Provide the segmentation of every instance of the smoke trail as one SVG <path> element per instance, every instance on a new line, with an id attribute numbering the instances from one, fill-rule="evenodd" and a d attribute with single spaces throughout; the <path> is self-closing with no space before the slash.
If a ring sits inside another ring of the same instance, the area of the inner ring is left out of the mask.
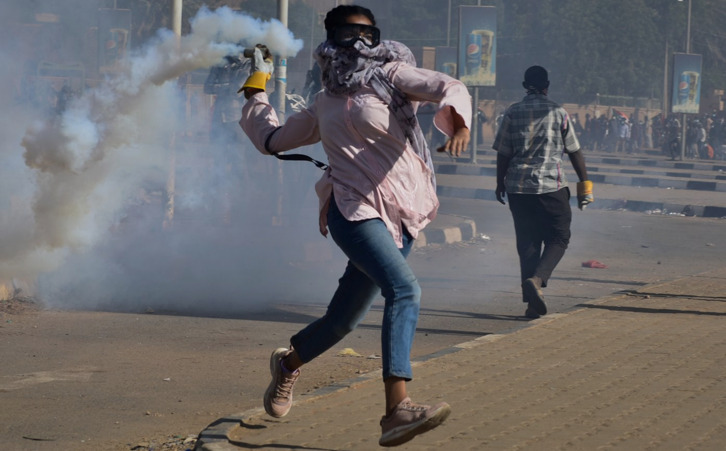
<path id="1" fill-rule="evenodd" d="M 0 134 L 3 138 L 0 142 L 0 153 L 2 160 L 0 167 L 0 213 L 0 261 L 0 283 L 6 283 L 14 277 L 31 279 L 40 271 L 56 267 L 59 260 L 58 252 L 38 248 L 35 244 L 33 228 L 27 226 L 34 221 L 31 206 L 35 190 L 33 173 L 24 163 L 22 155 L 17 146 L 23 135 L 23 124 L 30 123 L 33 112 L 26 108 L 0 108 Z M 15 75 L 11 70 L 15 65 L 12 57 L 4 53 L 0 53 L 0 80 L 10 80 Z M 0 92 L 0 105 L 14 105 L 13 92 L 7 88 L 8 82 Z"/>
<path id="2" fill-rule="evenodd" d="M 173 35 L 168 30 L 161 34 L 162 41 L 157 45 L 149 49 L 147 57 L 132 59 L 136 66 L 132 72 L 143 80 L 148 80 L 157 84 L 177 77 L 192 70 L 211 66 L 218 63 L 226 55 L 238 53 L 243 49 L 238 45 L 251 46 L 257 43 L 265 43 L 274 55 L 293 56 L 302 50 L 303 41 L 294 39 L 290 31 L 280 22 L 274 19 L 269 22 L 264 22 L 242 14 L 237 14 L 225 6 L 212 12 L 204 6 L 191 21 L 192 33 L 183 37 L 179 43 L 180 52 L 175 52 L 176 43 Z M 132 76 L 129 88 L 133 89 L 139 80 Z"/>
<path id="3" fill-rule="evenodd" d="M 264 222 L 250 219 L 275 201 L 268 195 L 276 189 L 285 190 L 264 174 L 247 173 L 252 185 L 262 185 L 262 193 L 243 193 L 220 189 L 219 178 L 230 177 L 217 165 L 198 172 L 182 174 L 178 206 L 193 218 L 204 217 L 210 202 L 231 195 L 230 202 L 246 206 L 235 213 L 238 224 L 244 222 L 245 230 L 216 229 L 189 221 L 185 226 L 169 231 L 160 230 L 162 205 L 148 206 L 160 202 L 168 173 L 170 138 L 192 124 L 184 123 L 179 92 L 172 80 L 190 71 L 219 64 L 225 55 L 240 53 L 243 47 L 263 42 L 275 53 L 293 57 L 303 46 L 279 21 L 264 22 L 223 7 L 214 11 L 203 8 L 191 21 L 191 33 L 179 39 L 166 29 L 157 38 L 122 62 L 121 72 L 73 101 L 61 115 L 29 125 L 22 140 L 25 172 L 34 178 L 34 192 L 24 192 L 25 199 L 32 195 L 32 211 L 26 206 L 13 214 L 24 221 L 3 225 L 3 242 L 15 243 L 0 250 L 0 280 L 27 274 L 39 276 L 40 296 L 51 305 L 134 309 L 142 306 L 173 307 L 201 302 L 223 304 L 241 297 L 270 297 L 269 285 L 278 287 L 280 297 L 287 286 L 269 278 L 268 268 L 298 257 L 281 256 L 259 246 L 267 239 L 284 248 L 285 244 Z M 310 209 L 299 211 L 298 219 L 314 230 L 314 202 L 298 187 Z M 248 160 L 265 158 L 243 147 L 240 140 L 228 144 L 238 147 Z M 298 182 L 309 187 L 308 175 L 300 175 Z M 210 148 L 211 158 L 219 158 L 218 149 Z M 255 246 L 240 238 L 240 234 L 252 239 Z M 264 206 L 253 204 L 253 194 Z"/>

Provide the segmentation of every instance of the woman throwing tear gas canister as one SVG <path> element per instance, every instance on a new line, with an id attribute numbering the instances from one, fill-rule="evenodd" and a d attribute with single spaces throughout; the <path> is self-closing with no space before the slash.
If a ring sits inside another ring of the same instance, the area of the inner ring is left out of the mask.
<path id="1" fill-rule="evenodd" d="M 433 123 L 449 137 L 443 149 L 458 157 L 468 146 L 471 100 L 465 85 L 442 73 L 416 68 L 410 49 L 396 41 L 381 41 L 372 11 L 356 5 L 341 5 L 329 11 L 324 21 L 328 39 L 316 49 L 315 56 L 322 70 L 323 90 L 318 93 L 312 106 L 292 116 L 281 127 L 264 91 L 264 84 L 254 83 L 254 73 L 243 88 L 247 100 L 239 123 L 258 150 L 264 154 L 274 154 L 321 141 L 330 165 L 316 185 L 320 203 L 320 231 L 325 237 L 329 233 L 349 260 L 325 314 L 290 338 L 290 348 L 278 348 L 271 355 L 272 380 L 264 396 L 265 411 L 274 418 L 286 415 L 292 406 L 293 385 L 300 375 L 300 367 L 332 347 L 358 325 L 380 292 L 385 300 L 382 328 L 382 368 L 386 402 L 380 446 L 397 446 L 442 423 L 451 409 L 445 402 L 431 406 L 413 403 L 407 394 L 406 383 L 412 379 L 410 354 L 419 312 L 421 289 L 406 259 L 419 232 L 435 217 L 438 206 L 431 156 L 415 117 L 419 101 L 438 103 Z"/>

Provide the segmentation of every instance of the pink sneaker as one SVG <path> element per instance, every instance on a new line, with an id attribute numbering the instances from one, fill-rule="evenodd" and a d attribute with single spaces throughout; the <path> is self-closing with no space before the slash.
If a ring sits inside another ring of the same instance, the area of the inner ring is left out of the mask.
<path id="1" fill-rule="evenodd" d="M 397 446 L 409 441 L 418 435 L 428 431 L 438 426 L 449 416 L 451 409 L 447 403 L 443 402 L 433 406 L 415 404 L 407 397 L 397 405 L 391 415 L 383 417 L 380 422 L 382 430 L 382 434 L 379 441 L 379 446 Z"/>
<path id="2" fill-rule="evenodd" d="M 293 395 L 293 386 L 300 374 L 299 369 L 293 372 L 289 372 L 282 367 L 282 359 L 286 357 L 291 351 L 286 348 L 278 348 L 272 354 L 270 360 L 270 370 L 272 379 L 264 395 L 264 407 L 266 412 L 271 416 L 277 418 L 285 416 L 289 411 L 292 405 Z"/>

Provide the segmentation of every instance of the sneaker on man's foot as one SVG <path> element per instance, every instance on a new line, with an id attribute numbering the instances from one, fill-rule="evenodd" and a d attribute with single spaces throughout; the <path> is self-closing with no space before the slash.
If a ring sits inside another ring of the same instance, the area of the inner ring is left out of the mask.
<path id="1" fill-rule="evenodd" d="M 449 416 L 451 409 L 447 403 L 443 402 L 433 406 L 415 404 L 407 397 L 397 405 L 391 415 L 382 417 L 381 422 L 382 434 L 379 441 L 379 446 L 398 446 L 411 440 L 416 436 L 432 429 L 440 425 Z"/>
<path id="2" fill-rule="evenodd" d="M 527 278 L 522 284 L 523 299 L 528 303 L 528 310 L 532 310 L 537 314 L 541 316 L 545 315 L 547 312 L 547 308 L 544 300 L 544 296 L 540 286 L 538 286 L 532 278 Z"/>
<path id="3" fill-rule="evenodd" d="M 293 386 L 300 374 L 299 369 L 292 372 L 287 371 L 282 365 L 282 361 L 291 351 L 286 348 L 278 348 L 272 354 L 270 360 L 270 370 L 272 379 L 264 395 L 264 407 L 266 412 L 271 416 L 277 418 L 285 416 L 289 411 L 292 405 L 293 395 Z"/>

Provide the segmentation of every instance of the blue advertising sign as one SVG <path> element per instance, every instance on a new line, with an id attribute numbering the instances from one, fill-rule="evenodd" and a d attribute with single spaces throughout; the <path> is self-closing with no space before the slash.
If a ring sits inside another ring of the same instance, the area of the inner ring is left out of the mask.
<path id="1" fill-rule="evenodd" d="M 118 65 L 125 56 L 130 46 L 130 34 L 132 19 L 131 11 L 123 9 L 98 9 L 98 62 L 99 72 L 103 73 L 112 72 L 118 69 Z"/>
<path id="2" fill-rule="evenodd" d="M 496 7 L 490 6 L 459 6 L 459 24 L 458 77 L 466 86 L 496 86 Z"/>
<path id="3" fill-rule="evenodd" d="M 673 113 L 684 113 L 699 114 L 700 105 L 702 55 L 675 53 L 674 58 L 673 87 L 671 104 Z"/>
<path id="4" fill-rule="evenodd" d="M 435 70 L 446 74 L 454 78 L 457 78 L 457 47 L 436 47 L 435 52 Z"/>

